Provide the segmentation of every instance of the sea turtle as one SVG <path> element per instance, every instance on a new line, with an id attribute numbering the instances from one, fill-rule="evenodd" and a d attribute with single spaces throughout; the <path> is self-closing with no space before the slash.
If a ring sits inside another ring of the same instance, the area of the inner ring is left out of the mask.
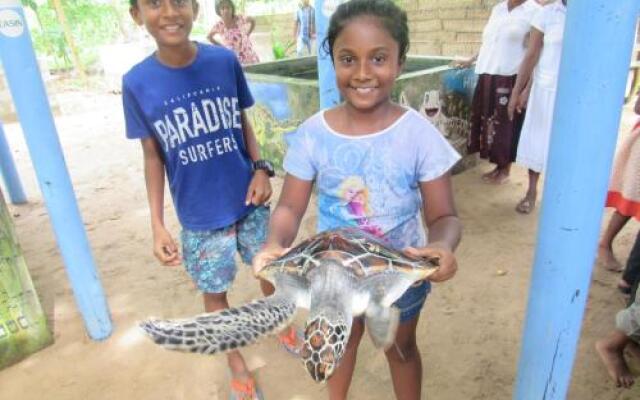
<path id="1" fill-rule="evenodd" d="M 309 309 L 300 356 L 314 381 L 321 382 L 329 378 L 343 356 L 350 334 L 353 318 L 362 315 L 371 338 L 376 346 L 385 348 L 393 343 L 399 318 L 399 311 L 392 304 L 414 283 L 428 277 L 437 270 L 437 259 L 416 259 L 388 247 L 379 239 L 353 227 L 323 232 L 305 241 L 269 264 L 259 272 L 260 277 L 273 283 L 276 289 L 273 295 L 236 307 L 181 320 L 150 320 L 140 323 L 141 328 L 158 344 L 173 350 L 212 354 L 233 350 L 254 343 L 266 335 L 280 331 L 291 323 L 297 308 Z"/>

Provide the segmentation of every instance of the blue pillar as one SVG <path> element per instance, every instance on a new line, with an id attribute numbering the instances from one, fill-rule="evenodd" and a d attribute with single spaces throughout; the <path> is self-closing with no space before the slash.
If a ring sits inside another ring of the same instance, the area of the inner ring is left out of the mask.
<path id="1" fill-rule="evenodd" d="M 330 108 L 340 103 L 340 95 L 336 84 L 335 73 L 330 55 L 323 50 L 323 44 L 326 37 L 330 18 L 338 5 L 344 2 L 344 0 L 315 0 L 314 6 L 315 10 L 316 33 L 318 73 L 318 77 L 320 104 L 321 109 Z"/>
<path id="2" fill-rule="evenodd" d="M 59 141 L 42 79 L 40 74 L 23 10 L 18 0 L 0 0 L 0 56 L 23 130 L 37 177 L 74 293 L 77 305 L 84 319 L 85 325 L 90 337 L 95 340 L 103 340 L 111 335 L 112 325 L 107 303 L 95 266 Z"/>
<path id="3" fill-rule="evenodd" d="M 17 204 L 26 203 L 27 200 L 24 192 L 8 145 L 1 121 L 0 124 L 0 173 L 9 193 L 9 196 L 12 204 Z"/>
<path id="4" fill-rule="evenodd" d="M 563 48 L 544 193 L 520 357 L 517 382 L 513 398 L 517 400 L 566 399 L 594 262 L 604 204 L 620 118 L 636 20 L 640 7 L 639 0 L 570 0 L 568 5 Z"/>

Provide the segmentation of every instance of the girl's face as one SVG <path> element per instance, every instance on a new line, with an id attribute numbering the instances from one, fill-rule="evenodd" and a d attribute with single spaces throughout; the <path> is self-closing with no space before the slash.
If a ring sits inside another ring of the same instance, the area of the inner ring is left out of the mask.
<path id="1" fill-rule="evenodd" d="M 346 103 L 361 112 L 370 112 L 390 104 L 390 96 L 394 83 L 400 72 L 402 66 L 399 61 L 399 45 L 375 17 L 361 16 L 348 22 L 336 38 L 333 49 L 333 58 L 336 74 L 337 85 Z"/>
<path id="2" fill-rule="evenodd" d="M 220 15 L 223 20 L 231 20 L 233 17 L 233 11 L 231 5 L 227 3 L 223 3 L 220 7 Z"/>

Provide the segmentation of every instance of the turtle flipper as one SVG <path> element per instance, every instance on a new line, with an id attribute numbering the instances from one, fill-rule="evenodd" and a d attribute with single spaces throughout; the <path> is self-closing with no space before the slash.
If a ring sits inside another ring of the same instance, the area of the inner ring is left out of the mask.
<path id="1" fill-rule="evenodd" d="M 254 301 L 242 306 L 199 315 L 189 319 L 171 320 L 148 320 L 140 323 L 140 328 L 157 344 L 171 350 L 211 354 L 215 354 L 234 350 L 254 343 L 265 336 L 279 331 L 289 325 L 295 313 L 296 307 L 295 303 L 282 296 L 276 295 Z"/>
<path id="2" fill-rule="evenodd" d="M 365 320 L 366 328 L 374 344 L 378 348 L 388 349 L 394 341 L 400 318 L 400 312 L 395 306 L 387 307 L 383 307 L 379 304 L 375 303 L 371 303 L 365 313 Z"/>

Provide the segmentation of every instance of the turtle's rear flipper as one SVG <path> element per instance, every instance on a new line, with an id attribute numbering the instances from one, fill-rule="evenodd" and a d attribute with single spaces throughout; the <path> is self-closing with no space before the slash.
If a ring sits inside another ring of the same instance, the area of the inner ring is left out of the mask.
<path id="1" fill-rule="evenodd" d="M 399 322 L 400 312 L 395 306 L 388 307 L 384 307 L 374 303 L 369 305 L 365 313 L 365 320 L 366 328 L 375 346 L 381 348 L 388 349 L 394 341 Z"/>
<path id="2" fill-rule="evenodd" d="M 266 298 L 254 301 L 242 306 L 199 315 L 189 319 L 173 320 L 148 320 L 140 323 L 140 328 L 157 344 L 171 350 L 212 354 L 229 351 L 252 344 L 268 334 L 276 333 L 288 325 L 294 316 L 296 305 L 290 301 L 280 296 L 271 296 Z"/>

